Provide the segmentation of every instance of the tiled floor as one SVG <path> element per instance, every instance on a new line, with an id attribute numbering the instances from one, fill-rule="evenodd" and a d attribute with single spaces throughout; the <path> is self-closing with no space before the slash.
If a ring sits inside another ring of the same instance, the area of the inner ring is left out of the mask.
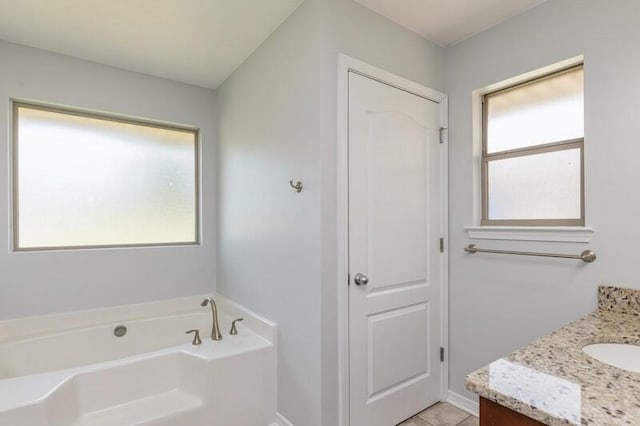
<path id="1" fill-rule="evenodd" d="M 397 426 L 479 426 L 479 419 L 447 403 L 439 403 L 432 406 L 413 417 L 405 421 Z"/>

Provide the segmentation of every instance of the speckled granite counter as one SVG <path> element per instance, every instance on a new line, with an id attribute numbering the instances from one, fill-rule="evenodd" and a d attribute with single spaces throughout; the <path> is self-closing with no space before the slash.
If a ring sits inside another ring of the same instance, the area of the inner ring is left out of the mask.
<path id="1" fill-rule="evenodd" d="M 587 344 L 604 342 L 640 344 L 640 290 L 631 290 L 613 287 L 600 287 L 598 310 L 514 352 L 467 376 L 466 381 L 467 388 L 483 397 L 548 425 L 640 425 L 640 373 L 629 372 L 603 363 L 585 354 L 581 348 Z"/>

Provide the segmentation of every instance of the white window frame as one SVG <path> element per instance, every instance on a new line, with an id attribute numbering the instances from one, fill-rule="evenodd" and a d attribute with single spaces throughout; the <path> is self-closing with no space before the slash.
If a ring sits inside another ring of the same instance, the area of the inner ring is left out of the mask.
<path id="1" fill-rule="evenodd" d="M 201 149 L 200 130 L 194 127 L 120 115 L 116 114 L 99 112 L 83 109 L 18 99 L 11 99 L 11 134 L 10 141 L 11 153 L 10 157 L 11 183 L 11 248 L 13 252 L 27 252 L 50 251 L 104 249 L 115 248 L 163 247 L 186 246 L 197 246 L 201 244 L 201 200 L 200 175 Z M 19 119 L 17 111 L 20 107 L 35 109 L 70 115 L 164 129 L 188 132 L 194 134 L 194 184 L 195 196 L 194 203 L 195 225 L 193 241 L 175 242 L 89 245 L 69 246 L 34 247 L 19 247 L 19 180 L 18 176 L 19 124 Z"/>
<path id="2" fill-rule="evenodd" d="M 516 223 L 509 225 L 505 223 L 498 225 L 491 223 L 483 224 L 483 183 L 482 179 L 483 155 L 483 134 L 484 130 L 483 115 L 483 99 L 485 95 L 495 92 L 571 68 L 584 64 L 584 56 L 580 55 L 557 63 L 534 70 L 476 90 L 472 91 L 473 159 L 473 223 L 464 228 L 471 239 L 484 239 L 530 241 L 544 241 L 588 243 L 592 239 L 595 232 L 594 227 L 583 225 L 572 226 L 563 224 L 559 226 L 539 225 L 534 226 L 523 223 Z M 585 209 L 585 204 L 583 199 L 581 208 Z"/>

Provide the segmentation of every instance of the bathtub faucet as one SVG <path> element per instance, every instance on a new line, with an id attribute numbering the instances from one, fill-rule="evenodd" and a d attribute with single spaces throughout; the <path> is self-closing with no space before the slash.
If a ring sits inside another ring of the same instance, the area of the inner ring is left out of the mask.
<path id="1" fill-rule="evenodd" d="M 205 307 L 208 303 L 210 305 L 212 313 L 212 323 L 211 340 L 222 340 L 222 335 L 219 329 L 218 316 L 217 307 L 215 302 L 212 297 L 207 297 L 201 302 L 201 306 Z"/>

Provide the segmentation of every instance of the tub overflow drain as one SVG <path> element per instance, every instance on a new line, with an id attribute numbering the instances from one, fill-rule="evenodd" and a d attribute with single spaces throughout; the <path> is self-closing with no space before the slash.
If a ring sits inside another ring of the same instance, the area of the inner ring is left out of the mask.
<path id="1" fill-rule="evenodd" d="M 113 332 L 116 337 L 122 337 L 127 333 L 127 329 L 126 326 L 122 325 L 120 325 L 115 327 Z"/>

